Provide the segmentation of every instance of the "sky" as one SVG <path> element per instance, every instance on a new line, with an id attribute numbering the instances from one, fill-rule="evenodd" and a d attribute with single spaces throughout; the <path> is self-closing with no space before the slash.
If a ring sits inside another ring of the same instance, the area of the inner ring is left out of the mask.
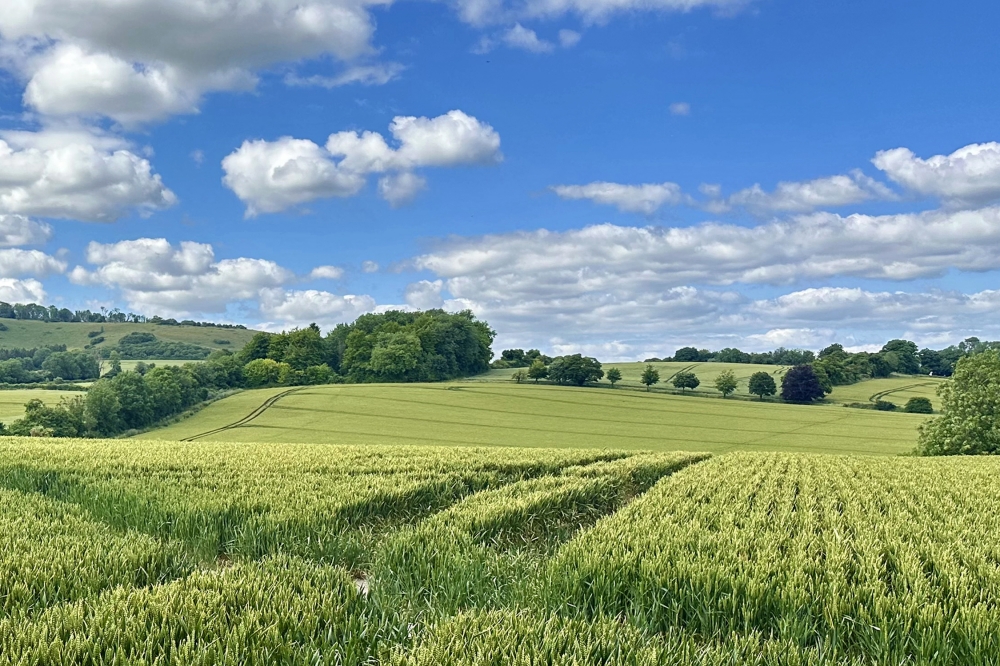
<path id="1" fill-rule="evenodd" d="M 624 360 L 670 355 L 679 346 L 765 350 L 779 346 L 818 349 L 836 340 L 850 349 L 874 349 L 900 336 L 937 349 L 969 337 L 1000 340 L 1000 53 L 995 36 L 1000 6 L 994 2 L 727 0 L 454 0 L 450 2 L 337 0 L 6 0 L 0 16 L 0 300 L 237 323 L 277 331 L 316 322 L 327 329 L 365 313 L 396 309 L 470 309 L 498 332 L 495 348 L 519 347 Z"/>

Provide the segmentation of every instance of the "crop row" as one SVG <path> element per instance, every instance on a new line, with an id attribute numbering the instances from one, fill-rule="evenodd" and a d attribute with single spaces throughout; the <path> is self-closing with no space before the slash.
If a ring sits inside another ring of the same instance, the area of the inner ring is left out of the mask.
<path id="1" fill-rule="evenodd" d="M 834 658 L 863 656 L 877 663 L 989 663 L 1000 651 L 1000 487 L 995 482 L 1000 466 L 996 460 L 938 461 L 739 454 L 717 458 L 678 473 L 629 506 L 566 545 L 549 564 L 539 602 L 558 612 L 570 609 L 586 618 L 625 616 L 638 627 L 657 634 L 681 626 L 709 637 L 723 637 L 738 631 L 820 650 Z"/>

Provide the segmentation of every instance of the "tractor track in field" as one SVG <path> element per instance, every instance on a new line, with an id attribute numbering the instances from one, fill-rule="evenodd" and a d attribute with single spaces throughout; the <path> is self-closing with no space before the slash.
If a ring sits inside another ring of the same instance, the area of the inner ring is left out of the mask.
<path id="1" fill-rule="evenodd" d="M 209 436 L 240 427 L 249 423 L 258 417 L 284 397 L 311 387 L 305 386 L 302 386 L 287 390 L 270 397 L 250 413 L 242 418 L 230 424 L 184 438 L 179 441 L 190 442 L 203 437 Z"/>
<path id="2" fill-rule="evenodd" d="M 894 393 L 911 389 L 924 386 L 933 386 L 937 385 L 937 382 L 920 382 L 914 384 L 902 386 L 878 392 L 869 397 L 869 402 L 873 403 L 886 397 Z"/>

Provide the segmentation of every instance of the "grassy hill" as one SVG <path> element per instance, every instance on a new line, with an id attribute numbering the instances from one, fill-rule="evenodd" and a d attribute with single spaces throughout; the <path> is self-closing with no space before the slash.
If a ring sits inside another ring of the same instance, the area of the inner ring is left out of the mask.
<path id="1" fill-rule="evenodd" d="M 589 449 L 352 446 L 53 440 L 0 438 L 0 666 L 43 663 L 322 664 L 405 666 L 498 666 L 510 664 L 665 666 L 858 666 L 862 664 L 993 665 L 1000 651 L 1000 571 L 994 547 L 1000 539 L 1000 460 L 993 458 L 938 459 L 745 453 L 642 453 Z M 653 397 L 649 401 L 723 405 L 722 401 Z M 531 391 L 537 395 L 565 395 L 569 389 Z"/>
<path id="2" fill-rule="evenodd" d="M 98 347 L 112 347 L 127 334 L 135 332 L 146 332 L 154 334 L 159 340 L 171 342 L 184 342 L 212 349 L 222 348 L 236 350 L 242 347 L 257 332 L 252 330 L 186 326 L 169 326 L 149 324 L 115 323 L 96 324 L 92 323 L 49 323 L 38 321 L 2 319 L 8 330 L 0 331 L 0 348 L 33 348 L 46 345 L 65 345 L 70 349 L 81 349 L 91 342 L 87 333 L 104 329 L 102 335 L 106 340 Z M 219 344 L 226 340 L 230 344 Z"/>
<path id="3" fill-rule="evenodd" d="M 847 409 L 840 406 L 806 406 L 668 395 L 635 391 L 504 383 L 457 382 L 444 384 L 338 385 L 246 391 L 215 403 L 179 423 L 140 436 L 149 439 L 182 439 L 196 437 L 200 441 L 231 441 L 354 444 L 414 444 L 615 448 L 655 450 L 695 450 L 718 452 L 737 450 L 799 451 L 829 453 L 897 454 L 914 450 L 917 428 L 926 416 Z"/>

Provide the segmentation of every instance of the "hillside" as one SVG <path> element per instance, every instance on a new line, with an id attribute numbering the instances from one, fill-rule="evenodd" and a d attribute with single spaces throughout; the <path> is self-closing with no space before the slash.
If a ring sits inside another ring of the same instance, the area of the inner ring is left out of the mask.
<path id="1" fill-rule="evenodd" d="M 503 383 L 458 382 L 445 384 L 330 385 L 245 391 L 212 404 L 188 419 L 139 436 L 152 439 L 353 444 L 409 443 L 414 444 L 618 448 L 656 450 L 695 450 L 718 452 L 737 450 L 798 451 L 824 453 L 898 454 L 912 451 L 923 416 L 851 409 L 830 405 L 805 406 L 680 396 L 636 391 Z"/>
<path id="2" fill-rule="evenodd" d="M 666 666 L 856 666 L 860 664 L 992 665 L 1000 651 L 1000 579 L 994 545 L 1000 537 L 997 458 L 937 459 L 766 454 L 632 453 L 610 450 L 353 446 L 0 439 L 0 663 L 321 664 L 407 666 L 504 666 L 511 664 Z"/>
<path id="3" fill-rule="evenodd" d="M 1 323 L 8 329 L 0 332 L 0 348 L 34 348 L 47 345 L 65 345 L 70 349 L 82 349 L 92 341 L 88 336 L 89 332 L 104 330 L 100 335 L 106 340 L 95 348 L 114 346 L 123 336 L 136 332 L 152 333 L 159 340 L 169 342 L 183 342 L 211 349 L 223 349 L 238 350 L 249 341 L 256 331 L 244 329 L 124 323 L 51 323 L 28 320 L 2 319 Z M 226 340 L 230 344 L 219 344 Z"/>

